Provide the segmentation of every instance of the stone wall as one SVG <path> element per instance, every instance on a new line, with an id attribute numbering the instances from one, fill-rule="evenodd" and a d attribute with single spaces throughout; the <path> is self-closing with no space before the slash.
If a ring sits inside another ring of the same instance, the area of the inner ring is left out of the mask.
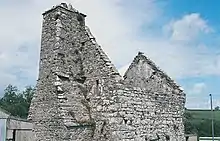
<path id="1" fill-rule="evenodd" d="M 112 138 L 112 140 L 125 140 L 145 141 L 157 139 L 163 141 L 167 140 L 174 141 L 179 141 L 184 140 L 184 129 L 182 119 L 182 107 L 178 107 L 175 102 L 179 103 L 181 101 L 176 101 L 174 97 L 169 93 L 163 93 L 157 92 L 150 90 L 145 90 L 127 85 L 123 83 L 117 83 L 106 86 L 107 85 L 101 85 L 102 91 L 100 90 L 102 94 L 107 94 L 108 96 L 97 95 L 92 98 L 90 103 L 94 111 L 92 111 L 92 115 L 94 118 L 97 126 L 96 131 L 98 132 L 94 137 L 100 137 L 96 140 L 104 141 Z M 109 82 L 103 81 L 103 84 L 109 84 Z"/>
<path id="2" fill-rule="evenodd" d="M 143 90 L 152 91 L 148 93 L 149 99 L 153 100 L 154 105 L 153 107 L 155 115 L 154 120 L 155 118 L 156 124 L 153 126 L 162 126 L 169 129 L 170 138 L 174 140 L 183 140 L 184 136 L 184 132 L 183 119 L 182 119 L 184 111 L 185 99 L 185 94 L 182 88 L 176 84 L 173 80 L 154 64 L 150 59 L 143 55 L 140 51 L 132 63 L 129 67 L 124 76 L 124 80 L 127 84 L 138 87 Z M 157 132 L 165 131 L 165 129 L 160 131 L 160 128 L 154 130 Z"/>
<path id="3" fill-rule="evenodd" d="M 32 101 L 29 113 L 29 120 L 32 120 L 34 124 L 35 141 L 68 141 L 72 140 L 81 141 L 135 141 L 148 141 L 157 139 L 162 140 L 180 141 L 183 140 L 183 134 L 182 115 L 184 103 L 184 97 L 179 90 L 174 88 L 175 85 L 166 86 L 171 82 L 158 75 L 155 82 L 152 78 L 148 83 L 141 79 L 150 77 L 144 75 L 146 68 L 140 68 L 144 71 L 138 71 L 138 68 L 132 66 L 146 67 L 145 64 L 139 64 L 134 62 L 126 74 L 126 79 L 122 78 L 115 67 L 101 48 L 96 42 L 95 38 L 91 33 L 88 27 L 85 26 L 85 15 L 80 13 L 71 6 L 64 3 L 54 7 L 43 14 L 44 18 L 42 32 L 42 38 L 40 60 L 39 78 L 37 83 L 36 92 Z M 140 56 L 135 57 L 140 59 Z"/>

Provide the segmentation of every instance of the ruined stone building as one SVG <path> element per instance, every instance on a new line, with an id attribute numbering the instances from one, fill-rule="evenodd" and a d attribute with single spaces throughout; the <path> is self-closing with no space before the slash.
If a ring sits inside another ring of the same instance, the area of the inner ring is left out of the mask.
<path id="1" fill-rule="evenodd" d="M 39 70 L 39 74 L 35 94 L 29 112 L 29 120 L 34 123 L 34 127 L 33 131 L 35 135 L 35 141 L 157 141 L 184 141 L 184 135 L 183 116 L 185 100 L 185 95 L 182 89 L 168 76 L 162 71 L 148 58 L 143 53 L 139 52 L 122 78 L 115 66 L 111 62 L 96 41 L 95 37 L 91 33 L 89 29 L 85 24 L 85 15 L 77 11 L 70 5 L 63 3 L 43 13 L 43 22 Z"/>

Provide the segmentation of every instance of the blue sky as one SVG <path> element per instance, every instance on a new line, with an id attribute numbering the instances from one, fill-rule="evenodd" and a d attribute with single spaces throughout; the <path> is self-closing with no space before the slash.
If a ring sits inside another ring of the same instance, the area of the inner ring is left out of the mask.
<path id="1" fill-rule="evenodd" d="M 220 14 L 219 16 L 220 11 L 219 7 L 220 1 L 216 0 L 209 1 L 205 0 L 183 0 L 185 1 L 177 0 L 168 0 L 165 6 L 167 10 L 164 14 L 168 16 L 167 17 L 175 19 L 192 13 L 196 13 L 200 14 L 201 18 L 206 21 L 209 26 L 214 29 L 214 33 L 209 34 L 204 37 L 200 37 L 197 42 L 197 44 L 205 44 L 210 51 L 213 52 L 212 56 L 214 56 L 220 52 L 219 40 L 220 30 Z M 209 93 L 213 94 L 215 100 L 214 100 L 216 105 L 218 104 L 219 106 L 220 92 L 219 94 L 220 90 L 219 83 L 220 85 L 220 79 L 219 75 L 211 74 L 208 75 L 194 76 L 178 79 L 177 80 L 185 89 L 187 94 L 188 91 L 188 99 L 192 98 L 192 101 L 188 101 L 190 106 L 194 106 L 195 108 L 200 107 L 200 103 L 199 100 L 201 99 L 203 100 L 200 100 L 205 102 L 204 107 L 206 107 L 210 104 L 207 101 Z M 197 93 L 197 92 L 193 91 L 193 86 L 195 89 L 197 83 L 198 90 L 199 89 L 203 89 Z M 198 103 L 197 105 L 195 104 L 197 101 Z M 217 67 L 215 68 L 219 70 Z M 200 83 L 200 87 L 198 87 L 199 85 Z"/>
<path id="2" fill-rule="evenodd" d="M 184 88 L 187 96 L 186 108 L 209 108 L 209 93 L 212 93 L 214 97 L 214 105 L 220 105 L 220 86 L 220 53 L 220 10 L 218 7 L 220 1 L 216 0 L 209 1 L 205 0 L 134 0 L 96 0 L 90 1 L 86 0 L 63 0 L 72 4 L 75 8 L 79 10 L 83 13 L 87 14 L 86 23 L 90 28 L 99 43 L 122 74 L 125 71 L 138 51 L 142 51 Z M 9 84 L 17 85 L 21 89 L 27 85 L 35 85 L 38 73 L 38 67 L 42 18 L 41 13 L 55 5 L 64 1 L 62 0 L 34 0 L 30 1 L 26 0 L 21 0 L 18 4 L 17 0 L 0 0 L 0 15 L 1 19 L 0 26 L 0 92 Z"/>

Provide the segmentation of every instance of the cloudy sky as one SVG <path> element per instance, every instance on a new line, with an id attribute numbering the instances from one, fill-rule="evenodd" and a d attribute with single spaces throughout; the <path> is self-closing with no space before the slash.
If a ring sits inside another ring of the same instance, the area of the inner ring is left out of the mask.
<path id="1" fill-rule="evenodd" d="M 17 85 L 20 89 L 27 85 L 35 85 L 38 73 L 38 65 L 40 45 L 40 39 L 42 19 L 42 13 L 50 8 L 54 5 L 64 2 L 72 3 L 75 8 L 87 15 L 86 22 L 90 28 L 99 43 L 122 74 L 131 62 L 138 51 L 142 51 L 148 56 L 183 87 L 187 95 L 187 100 L 186 107 L 191 108 L 209 108 L 209 93 L 212 93 L 214 98 L 214 105 L 220 105 L 220 17 L 219 0 L 212 0 L 212 2 L 205 0 L 170 0 L 74 0 L 4 0 L 0 0 L 0 7 L 0 92 L 3 93 L 4 88 L 9 84 Z"/>

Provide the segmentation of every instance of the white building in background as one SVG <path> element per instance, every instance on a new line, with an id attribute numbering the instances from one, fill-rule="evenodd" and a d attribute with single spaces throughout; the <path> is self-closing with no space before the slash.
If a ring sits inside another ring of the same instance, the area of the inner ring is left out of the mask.
<path id="1" fill-rule="evenodd" d="M 32 135 L 32 123 L 28 122 L 27 120 L 11 116 L 12 115 L 8 112 L 0 108 L 0 141 L 32 141 L 33 136 Z"/>

